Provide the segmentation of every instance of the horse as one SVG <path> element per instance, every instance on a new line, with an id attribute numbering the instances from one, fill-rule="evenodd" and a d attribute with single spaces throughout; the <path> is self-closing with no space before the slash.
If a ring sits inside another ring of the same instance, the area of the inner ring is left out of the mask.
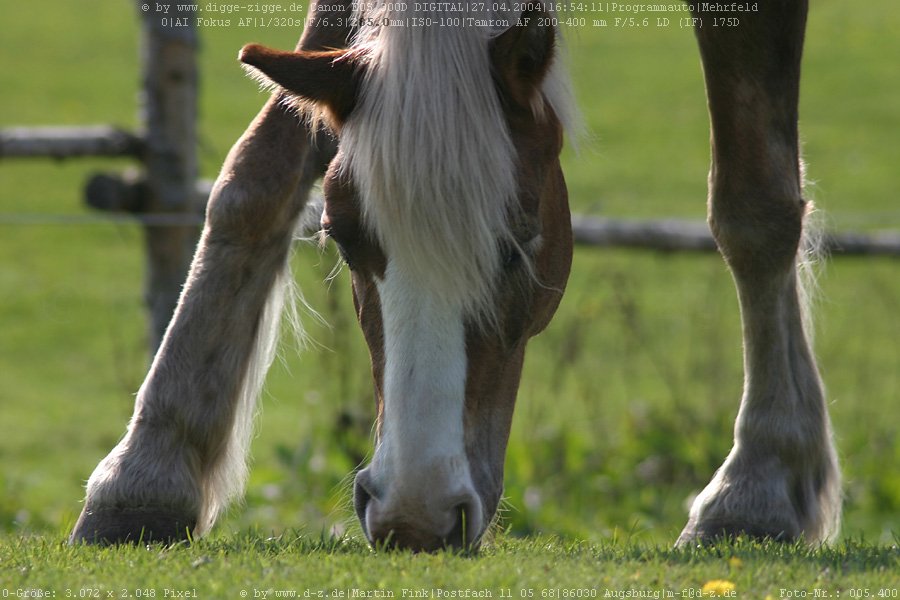
<path id="1" fill-rule="evenodd" d="M 324 175 L 321 229 L 335 242 L 351 273 L 354 307 L 370 352 L 376 411 L 375 446 L 370 463 L 355 474 L 352 505 L 372 546 L 430 552 L 442 548 L 478 548 L 494 518 L 503 493 L 504 458 L 527 341 L 548 325 L 562 297 L 571 267 L 573 245 L 567 192 L 559 158 L 566 129 L 577 119 L 552 11 L 539 0 L 502 15 L 472 2 L 459 27 L 441 26 L 443 4 L 373 3 L 360 8 L 342 0 L 323 5 L 313 0 L 306 29 L 293 53 L 248 44 L 239 59 L 273 90 L 271 98 L 231 150 L 211 193 L 203 233 L 179 304 L 138 396 L 126 436 L 97 467 L 87 483 L 85 505 L 70 538 L 75 543 L 176 542 L 207 533 L 224 507 L 242 494 L 255 400 L 272 357 L 288 273 L 287 260 L 295 227 L 315 181 Z M 737 535 L 821 543 L 836 535 L 840 516 L 840 479 L 829 416 L 807 332 L 804 290 L 799 275 L 808 202 L 803 199 L 797 124 L 799 79 L 808 0 L 788 0 L 745 5 L 690 4 L 705 80 L 711 128 L 708 223 L 734 279 L 741 311 L 745 380 L 731 451 L 692 506 L 678 546 Z M 715 20 L 739 17 L 738 27 L 715 26 Z"/>

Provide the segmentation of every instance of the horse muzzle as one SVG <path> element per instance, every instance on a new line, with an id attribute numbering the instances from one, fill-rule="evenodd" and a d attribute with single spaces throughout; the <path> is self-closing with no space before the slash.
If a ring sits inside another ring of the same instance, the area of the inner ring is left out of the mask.
<path id="1" fill-rule="evenodd" d="M 443 485 L 428 474 L 414 478 L 413 485 L 391 485 L 381 489 L 377 487 L 371 466 L 357 473 L 354 485 L 354 507 L 368 541 L 377 549 L 405 549 L 417 552 L 433 552 L 444 548 L 466 550 L 476 548 L 488 525 L 482 501 L 468 479 L 448 481 Z"/>

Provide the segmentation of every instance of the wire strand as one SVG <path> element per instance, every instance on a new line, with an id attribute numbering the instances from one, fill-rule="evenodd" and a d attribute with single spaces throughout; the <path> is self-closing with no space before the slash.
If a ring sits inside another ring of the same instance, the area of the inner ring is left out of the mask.
<path id="1" fill-rule="evenodd" d="M 41 214 L 37 213 L 0 213 L 0 225 L 15 226 L 51 225 L 56 226 L 84 226 L 114 224 L 132 224 L 136 225 L 165 227 L 184 226 L 203 226 L 206 217 L 199 215 L 172 213 L 146 214 L 117 213 L 100 215 L 88 214 L 54 213 Z"/>

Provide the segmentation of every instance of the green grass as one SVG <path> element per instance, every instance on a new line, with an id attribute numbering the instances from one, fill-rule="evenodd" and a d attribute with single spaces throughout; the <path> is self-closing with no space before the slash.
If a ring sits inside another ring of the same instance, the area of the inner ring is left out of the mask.
<path id="1" fill-rule="evenodd" d="M 900 443 L 895 433 L 900 385 L 900 267 L 889 259 L 838 259 L 823 267 L 816 348 L 828 389 L 845 478 L 845 542 L 829 550 L 763 549 L 750 544 L 716 550 L 676 552 L 668 550 L 686 520 L 686 502 L 709 478 L 730 448 L 732 426 L 742 387 L 740 331 L 733 285 L 720 257 L 579 248 L 566 297 L 552 326 L 530 345 L 507 457 L 505 534 L 479 558 L 375 556 L 359 542 L 346 495 L 347 475 L 370 453 L 373 410 L 368 355 L 354 320 L 346 272 L 323 284 L 338 259 L 332 250 L 298 249 L 294 270 L 309 302 L 333 324 L 331 329 L 308 325 L 320 346 L 299 357 L 287 347 L 269 377 L 245 507 L 236 508 L 206 539 L 189 548 L 115 551 L 63 547 L 62 540 L 78 515 L 84 480 L 122 434 L 145 371 L 142 234 L 135 225 L 12 225 L 0 219 L 0 579 L 8 588 L 39 585 L 127 587 L 179 585 L 230 597 L 240 589 L 338 585 L 409 585 L 511 588 L 529 582 L 537 590 L 573 583 L 617 590 L 640 584 L 677 589 L 729 577 L 740 591 L 778 598 L 778 585 L 794 582 L 845 589 L 876 578 L 888 586 L 896 569 L 896 533 L 900 528 Z M 564 163 L 573 205 L 577 211 L 625 217 L 704 217 L 709 149 L 701 75 L 692 33 L 674 27 L 650 30 L 575 30 L 570 37 L 575 83 L 591 135 L 577 155 L 567 148 Z M 880 0 L 852 10 L 838 0 L 821 0 L 812 6 L 803 81 L 801 127 L 814 197 L 836 227 L 900 227 L 897 133 L 900 129 L 894 24 L 900 13 L 894 0 Z M 102 123 L 135 127 L 137 87 L 136 16 L 130 2 L 108 0 L 84 5 L 49 0 L 0 6 L 0 126 Z M 235 64 L 236 49 L 250 40 L 291 48 L 298 30 L 231 27 L 202 29 L 201 162 L 204 176 L 213 177 L 229 147 L 265 99 Z M 83 214 L 80 189 L 90 172 L 123 168 L 121 162 L 94 160 L 66 162 L 0 160 L 0 215 Z M 350 540 L 318 542 L 321 532 L 344 532 Z M 731 553 L 741 557 L 743 567 L 732 574 Z"/>
<path id="2" fill-rule="evenodd" d="M 810 598 L 817 592 L 831 598 L 893 598 L 900 583 L 900 553 L 897 549 L 848 542 L 831 548 L 810 549 L 803 545 L 762 544 L 743 540 L 711 547 L 676 550 L 632 542 L 594 545 L 542 536 L 521 540 L 506 538 L 475 556 L 441 552 L 434 555 L 415 555 L 403 552 L 377 554 L 356 540 L 339 540 L 292 534 L 268 538 L 253 532 L 166 549 L 158 546 L 117 548 L 70 547 L 60 538 L 18 538 L 0 548 L 0 586 L 10 591 L 32 589 L 55 592 L 57 597 L 166 597 L 173 590 L 184 590 L 198 598 L 279 597 L 292 592 L 298 597 L 359 597 L 360 592 L 403 595 L 405 590 L 427 590 L 427 597 L 437 597 L 437 592 L 490 593 L 495 598 L 635 597 L 639 592 L 685 598 L 729 594 L 742 598 L 783 598 L 786 590 L 805 590 Z"/>

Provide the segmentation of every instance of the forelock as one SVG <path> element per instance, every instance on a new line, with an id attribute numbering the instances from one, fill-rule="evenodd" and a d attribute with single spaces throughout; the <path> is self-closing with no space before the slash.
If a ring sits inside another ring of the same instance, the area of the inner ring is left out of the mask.
<path id="1" fill-rule="evenodd" d="M 490 301 L 503 247 L 513 242 L 507 215 L 517 191 L 515 151 L 491 73 L 489 48 L 491 31 L 476 27 L 446 27 L 426 28 L 385 26 L 362 31 L 356 40 L 369 52 L 369 67 L 357 107 L 341 134 L 346 167 L 357 183 L 366 225 L 374 232 L 391 262 L 434 291 L 435 296 L 477 315 L 490 313 Z M 382 9 L 386 19 L 401 19 L 410 16 Z"/>

